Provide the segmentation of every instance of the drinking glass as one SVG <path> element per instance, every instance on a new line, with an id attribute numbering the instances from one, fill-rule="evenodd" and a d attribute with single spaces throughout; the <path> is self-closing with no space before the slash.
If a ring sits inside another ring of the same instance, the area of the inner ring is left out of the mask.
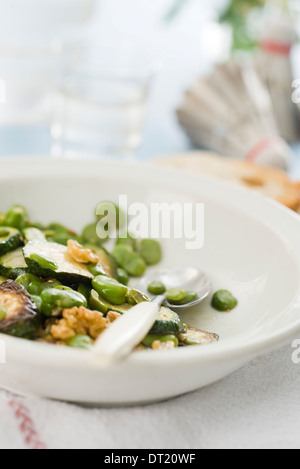
<path id="1" fill-rule="evenodd" d="M 54 156 L 74 157 L 79 156 L 96 156 L 101 155 L 132 156 L 142 142 L 143 127 L 149 86 L 154 72 L 153 64 L 134 66 L 125 60 L 121 62 L 116 60 L 114 67 L 102 66 L 96 68 L 84 69 L 67 77 L 58 92 L 51 132 L 53 140 L 52 152 Z M 115 55 L 111 53 L 109 58 L 116 59 Z"/>

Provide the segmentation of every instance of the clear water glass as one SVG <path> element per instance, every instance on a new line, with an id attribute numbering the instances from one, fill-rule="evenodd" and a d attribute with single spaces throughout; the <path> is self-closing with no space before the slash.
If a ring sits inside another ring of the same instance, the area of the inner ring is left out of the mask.
<path id="1" fill-rule="evenodd" d="M 132 73 L 120 67 L 114 73 L 90 72 L 80 72 L 67 77 L 60 89 L 57 98 L 51 131 L 53 142 L 52 152 L 54 156 L 73 157 L 109 155 L 124 156 L 132 156 L 142 142 L 143 128 L 150 79 L 152 74 L 150 70 Z"/>

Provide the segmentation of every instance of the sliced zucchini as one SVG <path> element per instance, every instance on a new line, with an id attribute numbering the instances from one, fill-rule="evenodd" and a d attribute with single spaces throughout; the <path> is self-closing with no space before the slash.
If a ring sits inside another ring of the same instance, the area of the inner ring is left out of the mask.
<path id="1" fill-rule="evenodd" d="M 173 342 L 174 346 L 174 347 L 178 347 L 179 343 L 177 336 L 173 335 L 174 334 L 162 335 L 148 334 L 141 343 L 146 346 L 151 348 L 154 342 L 158 341 L 162 344 L 166 344 L 168 342 Z"/>
<path id="2" fill-rule="evenodd" d="M 102 247 L 96 246 L 92 244 L 86 244 L 83 246 L 91 250 L 99 257 L 100 261 L 99 263 L 103 269 L 107 276 L 117 279 L 117 266 L 116 262 L 112 256 Z"/>
<path id="3" fill-rule="evenodd" d="M 22 247 L 15 250 L 7 253 L 0 258 L 0 275 L 8 278 L 15 279 L 19 276 L 27 272 L 28 268 L 24 258 Z"/>
<path id="4" fill-rule="evenodd" d="M 35 239 L 26 244 L 23 250 L 24 257 L 27 264 L 29 272 L 38 276 L 46 278 L 55 278 L 63 283 L 70 284 L 78 283 L 89 284 L 94 276 L 89 271 L 86 265 L 77 262 L 69 257 L 67 253 L 67 248 L 61 244 L 53 243 L 43 240 Z"/>
<path id="5" fill-rule="evenodd" d="M 25 228 L 23 231 L 23 236 L 25 240 L 26 243 L 32 240 L 36 239 L 45 240 L 46 238 L 45 234 L 40 230 L 39 229 L 34 227 L 29 227 L 31 228 Z"/>
<path id="6" fill-rule="evenodd" d="M 8 280 L 0 286 L 0 306 L 2 313 L 0 323 L 0 332 L 6 334 L 18 337 L 29 338 L 39 329 L 40 323 L 40 317 L 37 308 L 27 291 L 17 283 L 12 280 Z"/>
<path id="7" fill-rule="evenodd" d="M 185 330 L 185 326 L 180 320 L 179 316 L 174 312 L 167 308 L 162 307 L 160 313 L 149 334 L 162 335 L 166 335 L 170 334 L 177 335 Z M 134 307 L 132 304 L 126 303 L 119 305 L 113 305 L 106 301 L 101 298 L 101 302 L 106 306 L 108 311 L 114 311 L 123 314 L 127 313 L 130 309 Z"/>
<path id="8" fill-rule="evenodd" d="M 117 313 L 123 314 L 127 313 L 132 307 L 133 306 L 128 303 L 125 303 L 121 305 L 113 305 L 105 300 L 101 297 L 101 304 L 102 302 L 107 308 L 108 313 L 110 311 L 119 312 Z"/>
<path id="9" fill-rule="evenodd" d="M 167 308 L 162 307 L 160 311 L 159 316 L 149 334 L 165 335 L 172 334 L 177 335 L 185 330 L 185 326 L 181 321 L 177 313 Z"/>
<path id="10" fill-rule="evenodd" d="M 17 229 L 9 227 L 0 227 L 0 256 L 1 256 L 15 249 L 21 245 L 22 244 L 20 232 Z"/>
<path id="11" fill-rule="evenodd" d="M 187 331 L 182 333 L 178 337 L 181 345 L 204 345 L 215 342 L 219 341 L 219 337 L 217 334 L 211 333 L 194 328 L 190 327 L 188 327 Z"/>

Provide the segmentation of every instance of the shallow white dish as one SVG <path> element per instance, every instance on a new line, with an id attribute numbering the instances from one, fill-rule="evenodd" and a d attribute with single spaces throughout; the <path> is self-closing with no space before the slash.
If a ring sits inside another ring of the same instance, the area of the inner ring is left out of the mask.
<path id="1" fill-rule="evenodd" d="M 192 346 L 171 351 L 134 353 L 125 362 L 107 369 L 96 369 L 90 365 L 88 352 L 40 344 L 1 335 L 0 339 L 5 341 L 7 352 L 7 363 L 0 366 L 0 386 L 15 392 L 90 404 L 113 405 L 148 403 L 173 397 L 210 384 L 228 375 L 256 356 L 279 346 L 300 332 L 300 246 L 299 241 L 300 217 L 275 203 L 243 189 L 218 182 L 170 170 L 135 164 L 102 160 L 67 161 L 44 158 L 0 159 L 0 210 L 4 211 L 13 203 L 21 203 L 29 209 L 32 219 L 44 222 L 59 221 L 77 230 L 92 219 L 94 207 L 102 200 L 118 200 L 119 194 L 127 194 L 130 202 L 205 202 L 205 245 L 199 251 L 185 251 L 185 240 L 163 240 L 164 265 L 198 266 L 209 275 L 215 289 L 228 288 L 239 298 L 239 307 L 229 314 L 219 313 L 211 309 L 209 299 L 197 309 L 184 313 L 182 318 L 187 324 L 220 334 L 221 342 L 207 346 Z"/>

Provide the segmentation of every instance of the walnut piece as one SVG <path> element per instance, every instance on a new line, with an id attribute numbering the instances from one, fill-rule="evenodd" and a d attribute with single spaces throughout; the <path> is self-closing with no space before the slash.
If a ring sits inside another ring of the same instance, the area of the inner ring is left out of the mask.
<path id="1" fill-rule="evenodd" d="M 113 322 L 121 316 L 121 314 L 113 311 L 110 311 L 108 312 L 106 317 L 109 323 L 112 323 Z"/>
<path id="2" fill-rule="evenodd" d="M 152 343 L 152 350 L 169 350 L 175 348 L 175 345 L 173 341 L 162 342 L 158 340 L 157 340 Z"/>
<path id="3" fill-rule="evenodd" d="M 79 335 L 87 335 L 96 340 L 105 329 L 110 324 L 110 320 L 103 317 L 102 313 L 96 311 L 92 311 L 83 307 L 75 307 L 70 309 L 65 309 L 63 312 L 63 318 L 56 324 L 51 327 L 51 335 L 56 339 L 63 340 L 67 340 Z"/>
<path id="4" fill-rule="evenodd" d="M 84 248 L 81 244 L 74 240 L 69 240 L 67 244 L 67 253 L 69 257 L 70 257 L 77 262 L 86 264 L 89 263 L 96 264 L 99 262 L 99 258 L 92 250 Z"/>

